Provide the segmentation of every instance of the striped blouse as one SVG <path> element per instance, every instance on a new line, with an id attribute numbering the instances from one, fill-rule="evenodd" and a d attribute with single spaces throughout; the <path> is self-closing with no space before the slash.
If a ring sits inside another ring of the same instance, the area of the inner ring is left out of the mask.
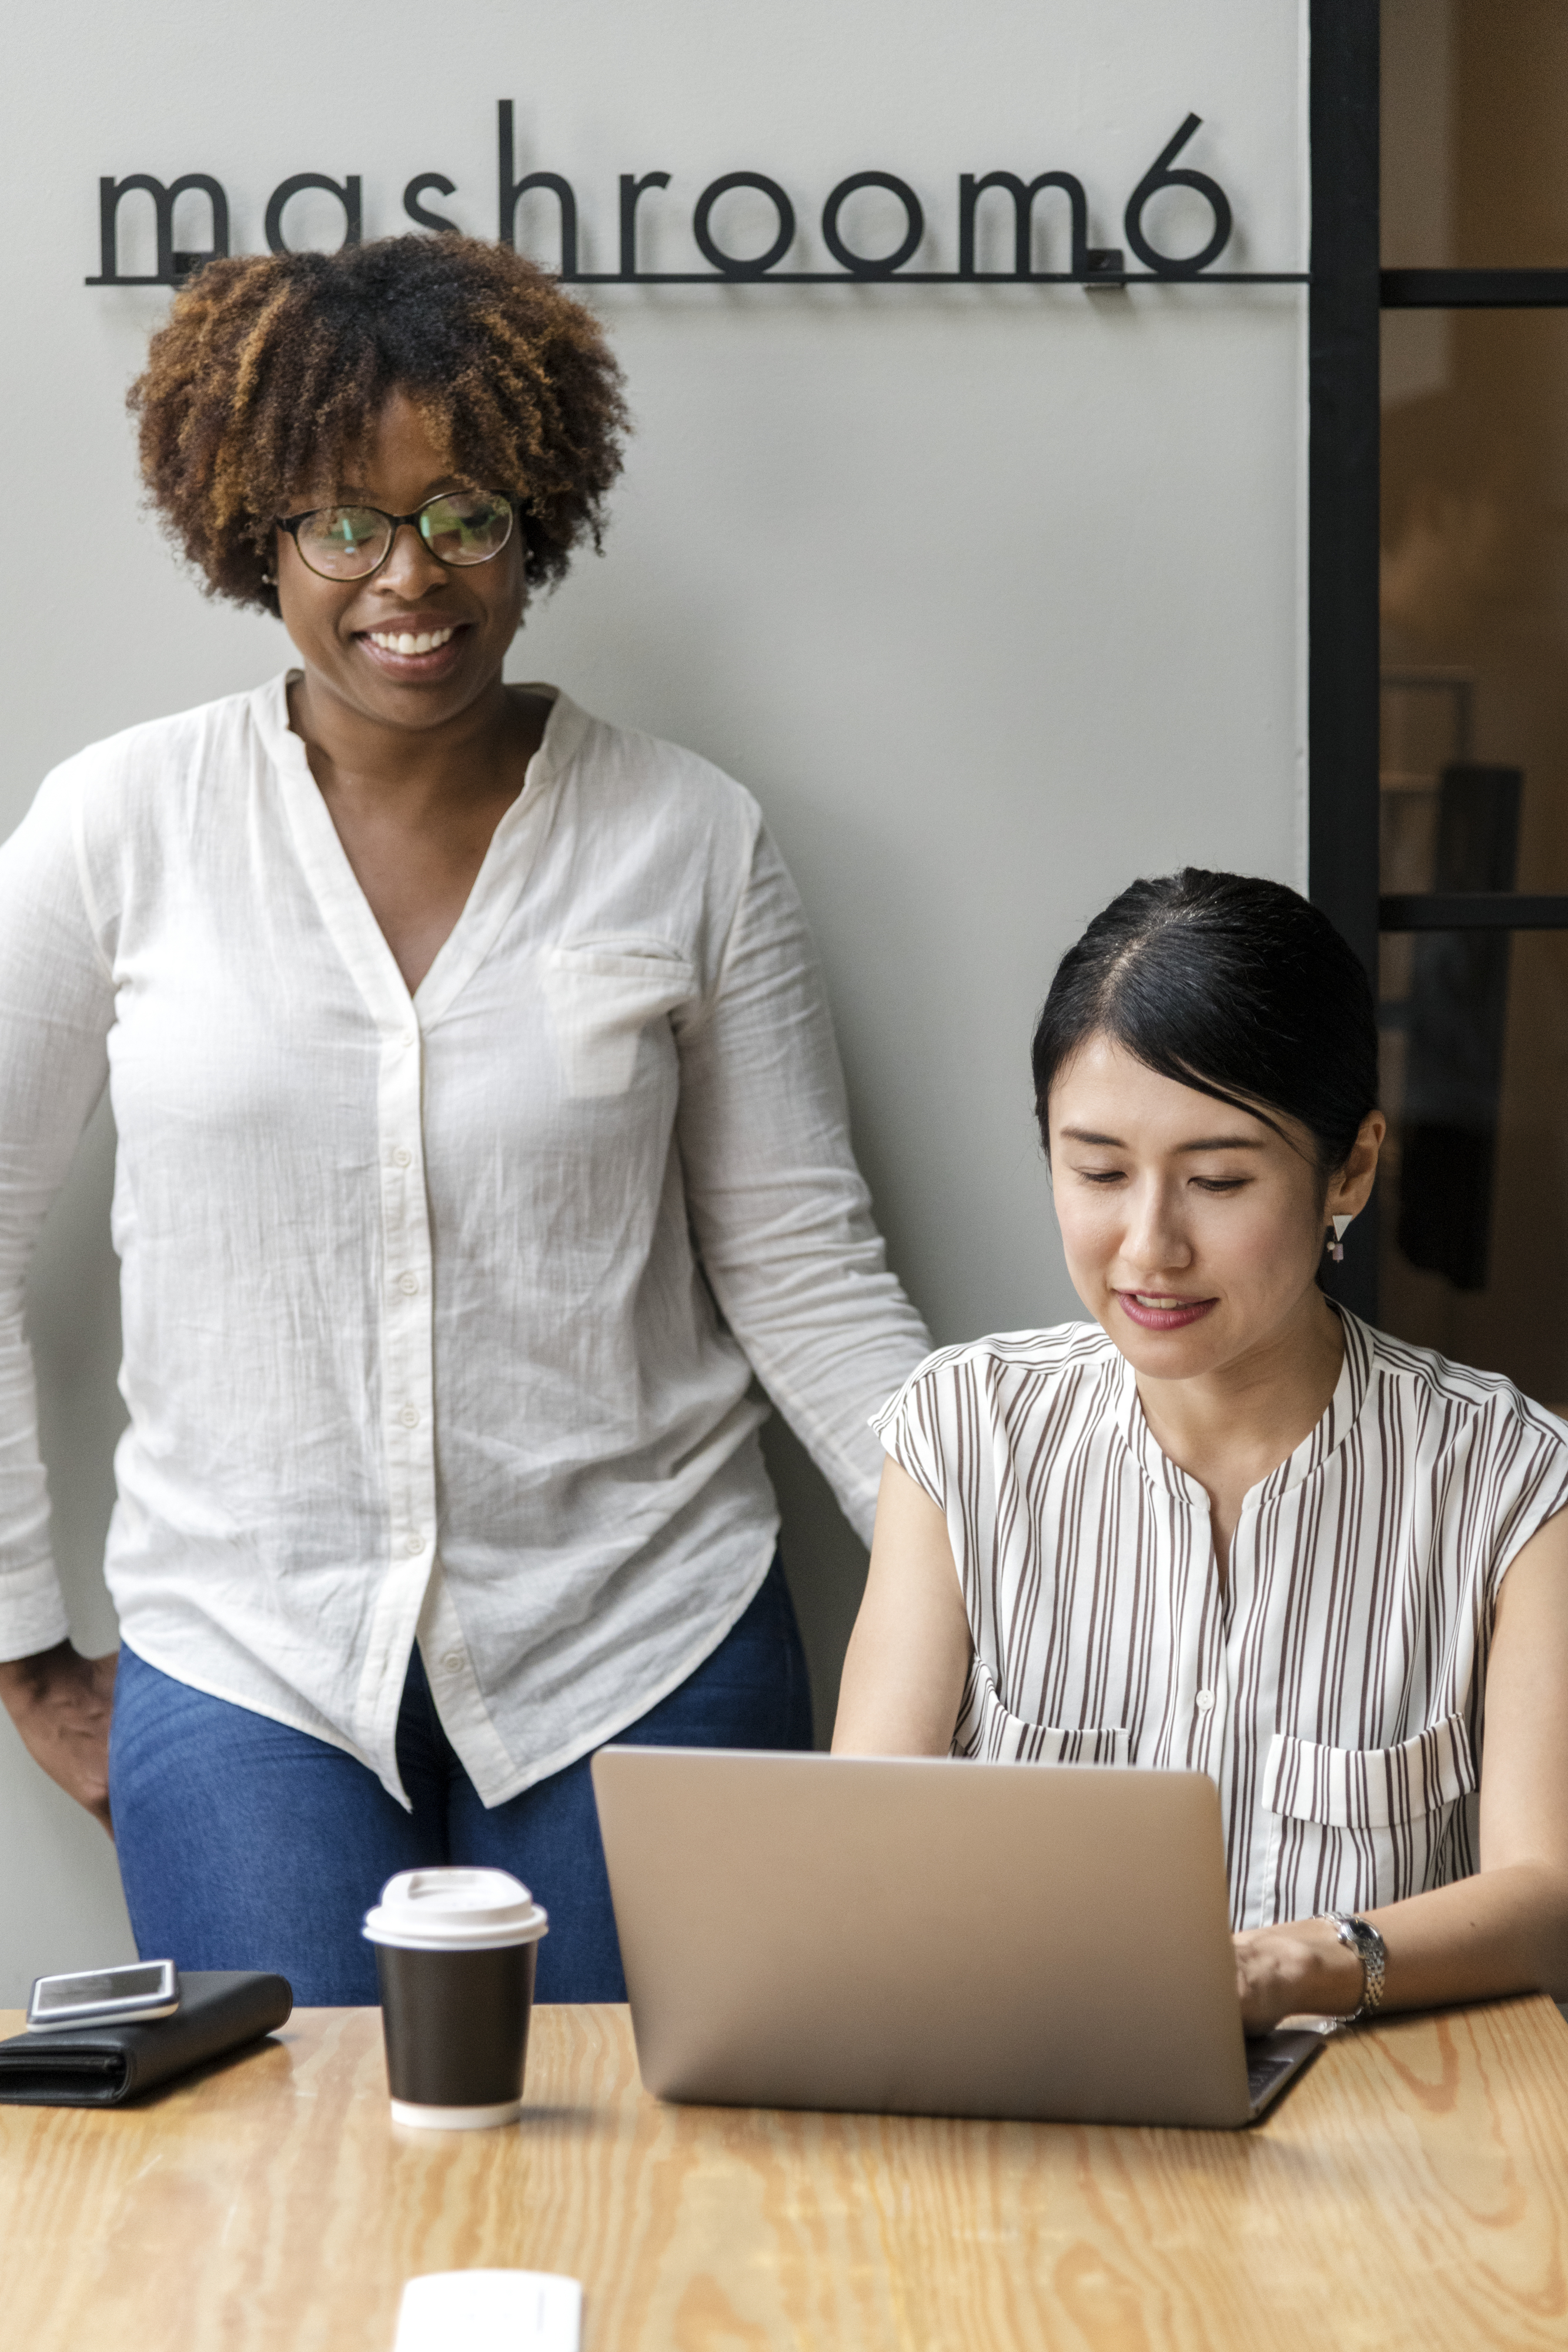
<path id="1" fill-rule="evenodd" d="M 1204 1488 L 1161 1453 L 1145 1422 L 1130 1366 L 1096 1324 L 988 1338 L 931 1356 L 874 1422 L 886 1450 L 945 1512 L 975 1646 L 953 1752 L 989 1759 L 1204 1769 L 1219 1788 L 1235 1927 L 1387 1903 L 1469 1874 L 1479 1867 L 1479 1796 L 1486 1666 L 1497 1592 L 1507 1566 L 1543 1522 L 1568 1505 L 1568 1429 L 1499 1376 L 1463 1369 L 1346 1316 L 1343 1367 L 1328 1411 L 1293 1454 L 1245 1496 L 1221 1589 Z"/>

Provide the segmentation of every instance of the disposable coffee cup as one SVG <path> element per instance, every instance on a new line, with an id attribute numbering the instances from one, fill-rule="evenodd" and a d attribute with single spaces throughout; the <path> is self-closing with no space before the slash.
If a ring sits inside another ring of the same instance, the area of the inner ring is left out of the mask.
<path id="1" fill-rule="evenodd" d="M 548 1916 L 523 1885 L 503 1870 L 475 1868 L 435 1868 L 401 1873 L 388 1883 L 362 1930 L 376 1950 L 392 2117 L 406 2126 L 441 2129 L 483 2128 L 512 2123 L 520 2114 L 538 1939 L 548 1931 Z"/>

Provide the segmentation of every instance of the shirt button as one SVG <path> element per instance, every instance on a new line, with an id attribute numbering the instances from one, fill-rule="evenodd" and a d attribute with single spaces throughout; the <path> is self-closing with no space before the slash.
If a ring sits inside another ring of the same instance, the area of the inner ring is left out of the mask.
<path id="1" fill-rule="evenodd" d="M 404 1294 L 413 1295 L 418 1292 L 419 1286 L 419 1278 L 413 1271 L 405 1271 L 398 1278 L 398 1286 Z"/>
<path id="2" fill-rule="evenodd" d="M 404 1548 L 407 1554 L 412 1557 L 419 1555 L 424 1548 L 424 1542 L 422 1535 L 416 1531 L 411 1531 L 405 1538 Z"/>
<path id="3" fill-rule="evenodd" d="M 1197 1690 L 1196 1696 L 1196 1703 L 1198 1712 L 1207 1714 L 1213 1708 L 1215 1702 L 1215 1696 L 1212 1690 L 1206 1688 Z"/>
<path id="4" fill-rule="evenodd" d="M 406 1168 L 411 1164 L 413 1155 L 408 1149 L 399 1146 L 392 1152 L 392 1157 L 394 1164 L 401 1168 Z"/>
<path id="5" fill-rule="evenodd" d="M 405 1404 L 402 1409 L 398 1418 L 405 1427 L 412 1429 L 418 1425 L 420 1416 L 417 1408 L 411 1404 Z"/>
<path id="6" fill-rule="evenodd" d="M 463 1667 L 465 1661 L 463 1654 L 455 1650 L 444 1654 L 441 1662 L 444 1668 L 450 1672 L 455 1673 Z"/>
<path id="7" fill-rule="evenodd" d="M 412 1030 L 407 1030 L 402 1034 L 400 1040 L 401 1045 L 405 1048 L 413 1047 L 416 1042 L 417 1032 Z"/>

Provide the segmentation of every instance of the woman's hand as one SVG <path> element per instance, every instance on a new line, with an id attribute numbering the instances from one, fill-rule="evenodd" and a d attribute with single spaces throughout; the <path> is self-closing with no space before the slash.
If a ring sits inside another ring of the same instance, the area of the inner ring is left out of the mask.
<path id="1" fill-rule="evenodd" d="M 112 1835 L 109 1799 L 108 1749 L 118 1653 L 88 1659 L 65 1641 L 47 1651 L 0 1664 L 0 1696 L 29 1753 L 47 1773 Z"/>
<path id="2" fill-rule="evenodd" d="M 1548 1521 L 1520 1550 L 1502 1582 L 1495 1615 L 1486 1684 L 1486 1736 L 1479 1804 L 1480 1868 L 1475 1874 L 1367 1912 L 1386 1948 L 1385 2010 L 1437 2007 L 1539 1990 L 1568 2001 L 1568 1717 L 1562 1702 L 1568 1681 L 1568 1509 Z M 1325 1921 L 1298 1920 L 1237 1936 L 1234 1941 L 1244 2024 L 1249 2032 L 1266 2031 L 1290 2013 L 1349 2014 L 1362 2000 L 1361 1963 Z"/>
<path id="3" fill-rule="evenodd" d="M 1238 1985 L 1244 2031 L 1251 2035 L 1272 2030 L 1285 2017 L 1296 2014 L 1348 2016 L 1360 2006 L 1365 1987 L 1362 1964 L 1356 1953 L 1341 1944 L 1332 1925 L 1318 1920 L 1300 1920 L 1234 1936 Z"/>

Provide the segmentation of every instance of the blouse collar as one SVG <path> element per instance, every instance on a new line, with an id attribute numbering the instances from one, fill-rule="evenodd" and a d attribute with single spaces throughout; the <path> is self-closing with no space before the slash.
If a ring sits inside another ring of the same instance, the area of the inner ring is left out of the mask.
<path id="1" fill-rule="evenodd" d="M 1343 1337 L 1343 1358 L 1333 1394 L 1321 1419 L 1292 1453 L 1243 1497 L 1242 1510 L 1280 1500 L 1288 1492 L 1320 1472 L 1348 1438 L 1369 1394 L 1372 1361 L 1371 1333 L 1357 1317 L 1336 1306 Z M 1116 1421 L 1124 1441 L 1152 1485 L 1163 1493 L 1207 1510 L 1208 1499 L 1203 1486 L 1166 1456 L 1155 1439 L 1145 1414 L 1132 1367 L 1119 1350 L 1113 1349 L 1117 1389 Z"/>
<path id="2" fill-rule="evenodd" d="M 530 682 L 512 689 L 550 700 L 551 708 L 538 749 L 530 763 L 526 798 L 567 766 L 576 751 L 589 723 L 587 715 L 556 686 L 543 682 Z M 258 732 L 273 765 L 286 772 L 308 772 L 303 740 L 290 729 L 287 688 L 303 675 L 298 667 L 289 667 L 255 689 L 250 699 Z"/>
<path id="3" fill-rule="evenodd" d="M 552 787 L 570 765 L 591 722 L 558 688 L 541 686 L 527 689 L 553 698 L 542 740 L 528 764 L 522 791 L 498 821 L 464 908 L 412 997 L 387 941 L 356 877 L 308 764 L 305 744 L 288 725 L 287 687 L 300 673 L 289 670 L 254 691 L 252 710 L 260 738 L 275 772 L 289 833 L 324 923 L 375 1023 L 385 1037 L 408 1042 L 411 1013 L 424 1031 L 445 1014 L 484 962 L 520 895 L 554 803 Z"/>

